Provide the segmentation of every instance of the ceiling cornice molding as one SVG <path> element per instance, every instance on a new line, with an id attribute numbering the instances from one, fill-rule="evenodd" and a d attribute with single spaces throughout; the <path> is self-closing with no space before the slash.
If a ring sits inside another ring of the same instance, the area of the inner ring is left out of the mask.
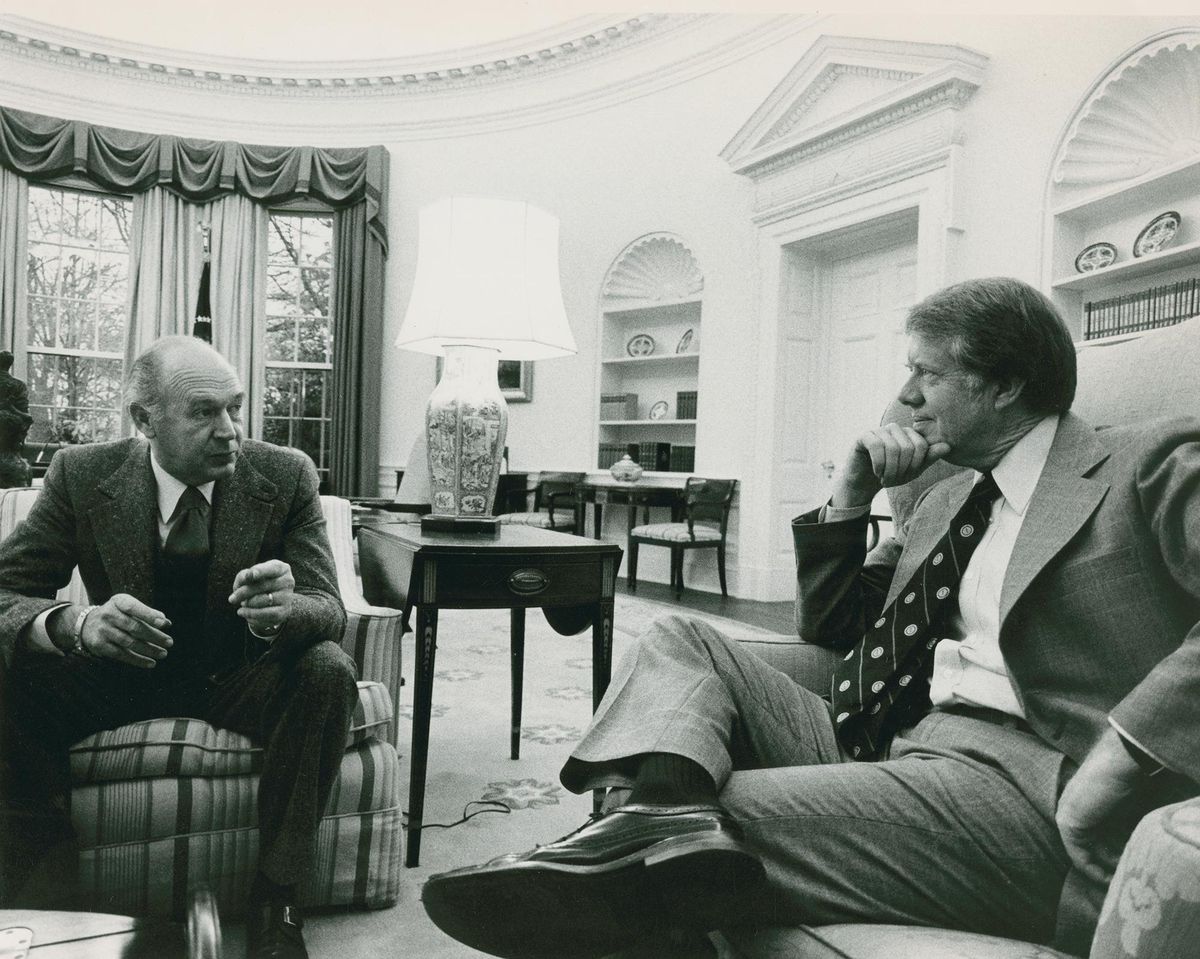
<path id="1" fill-rule="evenodd" d="M 673 15 L 654 12 L 577 18 L 554 28 L 494 44 L 394 60 L 307 62 L 223 58 L 122 42 L 13 16 L 0 16 L 0 49 L 71 69 L 135 77 L 152 82 L 240 94 L 309 97 L 425 94 L 535 77 L 570 66 L 587 63 L 652 41 L 685 27 L 704 14 Z"/>
<path id="2" fill-rule="evenodd" d="M 674 24 L 669 36 L 687 46 L 687 53 L 655 66 L 622 75 L 606 71 L 603 81 L 559 97 L 530 99 L 481 111 L 478 98 L 488 87 L 439 87 L 440 97 L 414 101 L 438 106 L 419 116 L 412 112 L 380 111 L 373 101 L 350 99 L 337 124 L 330 124 L 326 114 L 314 114 L 312 120 L 293 122 L 280 115 L 271 115 L 270 134 L 272 142 L 306 143 L 318 137 L 323 145 L 355 145 L 468 136 L 530 126 L 593 112 L 683 83 L 733 64 L 811 27 L 825 17 L 788 14 L 753 18 L 732 14 L 701 14 L 688 16 L 668 15 Z M 88 97 L 86 87 L 57 92 L 35 84 L 24 84 L 10 71 L 0 82 L 0 101 L 9 106 L 131 129 L 219 139 L 252 140 L 263 137 L 263 121 L 256 117 L 241 118 L 237 111 L 223 111 L 217 116 L 200 116 L 188 108 L 195 100 L 172 109 L 159 99 L 151 103 Z M 357 117 L 350 108 L 355 101 L 368 103 Z M 533 83 L 539 92 L 555 88 Z"/>

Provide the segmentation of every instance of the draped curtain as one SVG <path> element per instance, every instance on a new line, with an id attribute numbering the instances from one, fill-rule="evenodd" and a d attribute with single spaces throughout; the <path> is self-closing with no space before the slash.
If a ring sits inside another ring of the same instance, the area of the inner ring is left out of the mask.
<path id="1" fill-rule="evenodd" d="M 23 353 L 24 345 L 15 343 L 14 331 L 24 325 L 25 298 L 25 270 L 28 206 L 28 187 L 24 179 L 0 167 L 0 348 Z"/>
<path id="2" fill-rule="evenodd" d="M 135 235 L 144 246 L 135 254 L 135 290 L 131 290 L 129 355 L 154 336 L 155 324 L 165 331 L 190 320 L 199 273 L 196 258 L 195 205 L 220 200 L 208 212 L 213 229 L 214 344 L 235 363 L 253 397 L 262 395 L 262 346 L 254 335 L 256 312 L 263 310 L 266 206 L 308 198 L 336 211 L 338 239 L 346 238 L 345 250 L 335 246 L 335 289 L 350 291 L 346 297 L 334 292 L 334 432 L 330 449 L 332 488 L 340 495 L 373 495 L 377 489 L 383 262 L 388 245 L 385 221 L 388 159 L 385 147 L 333 148 L 262 146 L 126 131 L 0 107 L 0 172 L 17 174 L 19 190 L 26 180 L 84 182 L 107 191 L 135 194 Z M 10 229 L 23 244 L 25 232 L 12 216 L 24 217 L 25 205 L 9 195 L 8 178 L 0 183 L 0 336 L 12 339 L 17 313 L 9 307 L 9 290 L 25 268 L 22 254 L 14 265 L 8 239 Z M 191 299 L 179 315 L 181 290 L 190 291 Z M 357 226 L 341 228 L 346 213 Z M 157 227 L 151 222 L 158 211 L 163 215 Z M 157 263 L 161 279 L 150 276 Z"/>

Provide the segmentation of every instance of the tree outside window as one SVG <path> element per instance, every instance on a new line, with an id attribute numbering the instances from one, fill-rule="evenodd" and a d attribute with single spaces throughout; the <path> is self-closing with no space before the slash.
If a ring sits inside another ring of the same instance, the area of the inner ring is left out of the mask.
<path id="1" fill-rule="evenodd" d="M 267 285 L 267 343 L 265 367 L 263 438 L 269 442 L 299 448 L 312 458 L 323 481 L 329 478 L 330 388 L 334 331 L 330 314 L 333 258 L 333 220 L 331 216 L 272 213 L 269 219 Z"/>
<path id="2" fill-rule="evenodd" d="M 29 192 L 26 348 L 30 411 L 35 419 L 27 437 L 29 442 L 82 443 L 116 439 L 120 433 L 123 354 L 127 317 L 131 204 L 127 198 L 31 186 Z"/>

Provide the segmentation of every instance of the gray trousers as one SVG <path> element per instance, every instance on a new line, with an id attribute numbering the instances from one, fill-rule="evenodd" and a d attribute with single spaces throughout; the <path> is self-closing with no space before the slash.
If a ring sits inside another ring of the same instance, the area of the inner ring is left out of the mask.
<path id="1" fill-rule="evenodd" d="M 848 761 L 838 747 L 827 702 L 705 623 L 674 615 L 658 621 L 624 657 L 590 727 L 564 767 L 561 781 L 572 791 L 630 784 L 634 768 L 629 758 L 656 751 L 689 757 L 713 774 L 723 807 L 738 821 L 768 870 L 769 888 L 749 918 L 754 926 L 864 922 L 930 925 L 1046 942 L 1054 936 L 1056 909 L 1069 864 L 1053 819 L 1065 758 L 1029 732 L 974 717 L 935 710 L 896 739 L 886 760 L 867 763 Z"/>

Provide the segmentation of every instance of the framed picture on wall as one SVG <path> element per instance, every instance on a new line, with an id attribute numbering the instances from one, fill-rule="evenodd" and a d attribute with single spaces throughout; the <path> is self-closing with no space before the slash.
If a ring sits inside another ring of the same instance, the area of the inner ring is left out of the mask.
<path id="1" fill-rule="evenodd" d="M 532 377 L 533 361 L 501 360 L 498 365 L 498 381 L 502 394 L 507 402 L 528 402 L 532 400 Z M 435 382 L 440 381 L 443 367 L 443 357 L 437 357 L 436 364 Z"/>

